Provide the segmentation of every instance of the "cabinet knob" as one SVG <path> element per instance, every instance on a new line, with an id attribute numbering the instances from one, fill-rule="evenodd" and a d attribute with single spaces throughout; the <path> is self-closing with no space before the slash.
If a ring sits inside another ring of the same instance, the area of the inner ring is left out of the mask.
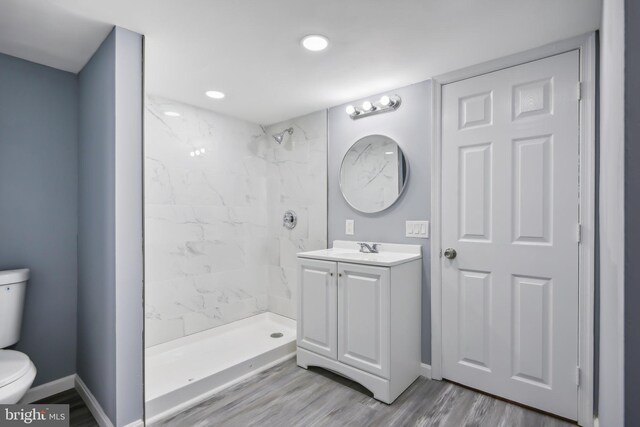
<path id="1" fill-rule="evenodd" d="M 334 276 L 334 273 L 332 272 L 331 271 L 330 276 Z"/>
<path id="2" fill-rule="evenodd" d="M 341 277 L 342 277 L 342 274 L 340 272 L 338 276 Z"/>

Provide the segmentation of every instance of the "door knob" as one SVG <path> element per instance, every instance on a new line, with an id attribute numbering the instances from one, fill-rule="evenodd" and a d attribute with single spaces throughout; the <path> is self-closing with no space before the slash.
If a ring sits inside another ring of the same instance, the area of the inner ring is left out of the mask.
<path id="1" fill-rule="evenodd" d="M 444 252 L 444 256 L 448 259 L 452 259 L 456 258 L 457 254 L 456 250 L 452 248 L 447 248 Z"/>

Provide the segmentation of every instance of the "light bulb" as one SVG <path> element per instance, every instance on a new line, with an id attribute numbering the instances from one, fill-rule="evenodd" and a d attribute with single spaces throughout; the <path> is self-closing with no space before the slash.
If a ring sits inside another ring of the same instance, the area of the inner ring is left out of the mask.
<path id="1" fill-rule="evenodd" d="M 195 152 L 196 156 L 199 156 L 201 154 L 200 150 L 196 150 Z"/>
<path id="2" fill-rule="evenodd" d="M 384 106 L 388 106 L 391 105 L 391 100 L 389 96 L 385 95 L 383 95 L 380 99 L 380 104 Z"/>
<path id="3" fill-rule="evenodd" d="M 346 110 L 347 114 L 352 115 L 356 114 L 356 108 L 352 105 L 348 105 L 346 108 Z"/>
<path id="4" fill-rule="evenodd" d="M 369 101 L 364 101 L 362 105 L 362 109 L 367 112 L 372 110 L 373 108 L 373 106 L 371 102 Z"/>
<path id="5" fill-rule="evenodd" d="M 200 151 L 203 155 L 205 152 L 205 148 L 201 148 Z"/>
<path id="6" fill-rule="evenodd" d="M 190 152 L 190 156 L 193 157 L 195 156 L 195 154 L 192 150 L 192 152 Z"/>

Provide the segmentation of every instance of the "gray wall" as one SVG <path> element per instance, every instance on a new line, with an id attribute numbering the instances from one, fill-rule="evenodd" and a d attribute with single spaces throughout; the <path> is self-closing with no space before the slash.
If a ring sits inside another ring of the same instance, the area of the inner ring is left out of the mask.
<path id="1" fill-rule="evenodd" d="M 142 392 L 142 188 L 142 68 L 142 39 L 140 35 L 115 27 L 80 74 L 79 189 L 79 240 L 78 335 L 77 372 L 115 425 L 120 426 L 142 418 L 143 397 Z"/>
<path id="2" fill-rule="evenodd" d="M 640 216 L 640 200 L 639 196 L 640 182 L 640 95 L 640 51 L 637 46 L 640 36 L 640 3 L 636 0 L 625 0 L 625 42 L 628 47 L 625 52 L 625 197 L 625 366 L 625 419 L 628 426 L 637 424 L 640 419 L 640 367 L 637 363 L 640 359 L 640 297 L 640 264 L 637 258 L 640 253 L 640 225 L 637 220 Z"/>
<path id="3" fill-rule="evenodd" d="M 116 396 L 115 277 L 115 57 L 116 46 L 115 33 L 113 30 L 79 75 L 80 91 L 79 168 L 78 277 L 78 338 L 77 373 L 91 391 L 111 420 L 116 421 Z"/>
<path id="4" fill-rule="evenodd" d="M 0 54 L 0 270 L 28 267 L 32 272 L 28 283 L 21 339 L 15 349 L 26 353 L 38 368 L 34 386 L 75 373 L 76 330 L 77 254 L 76 240 L 77 228 L 77 77 L 72 74 Z"/>
<path id="5" fill-rule="evenodd" d="M 389 94 L 398 94 L 402 99 L 402 103 L 398 111 L 372 116 L 354 121 L 344 112 L 347 104 L 331 108 L 328 115 L 328 228 L 329 246 L 335 240 L 349 240 L 417 244 L 421 244 L 423 249 L 422 324 L 422 359 L 426 364 L 431 362 L 430 262 L 430 240 L 405 238 L 405 220 L 430 220 L 430 189 L 431 113 L 431 97 L 432 85 L 427 81 L 384 93 Z M 344 154 L 355 141 L 369 134 L 383 134 L 395 139 L 406 155 L 409 163 L 409 181 L 402 196 L 392 207 L 378 214 L 361 214 L 350 207 L 343 198 L 339 188 L 339 171 Z M 350 236 L 345 235 L 345 219 L 355 219 L 355 234 Z M 363 100 L 353 100 L 353 105 L 360 105 Z M 378 99 L 381 94 L 366 98 L 371 100 Z"/>
<path id="6" fill-rule="evenodd" d="M 116 27 L 116 122 L 115 157 L 116 179 L 115 183 L 116 247 L 116 360 L 117 382 L 117 426 L 124 425 L 142 418 L 143 412 L 143 323 L 144 319 L 143 302 L 143 171 L 143 136 L 142 132 L 143 114 L 143 57 L 143 40 L 140 34 Z"/>
<path id="7" fill-rule="evenodd" d="M 604 0 L 602 25 L 600 33 L 600 141 L 601 145 L 599 162 L 600 166 L 599 219 L 599 275 L 600 279 L 599 322 L 598 416 L 602 427 L 624 426 L 624 250 L 625 230 L 624 214 L 624 194 L 622 190 L 625 180 L 623 165 L 624 157 L 624 0 Z M 612 188 L 620 191 L 607 191 Z"/>

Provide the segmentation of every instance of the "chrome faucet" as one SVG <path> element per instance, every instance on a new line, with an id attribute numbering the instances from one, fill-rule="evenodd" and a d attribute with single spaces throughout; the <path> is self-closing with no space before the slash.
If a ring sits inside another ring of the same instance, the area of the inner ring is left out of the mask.
<path id="1" fill-rule="evenodd" d="M 370 245 L 367 243 L 361 242 L 357 242 L 360 246 L 360 252 L 365 253 L 378 253 L 378 244 L 374 243 Z"/>

